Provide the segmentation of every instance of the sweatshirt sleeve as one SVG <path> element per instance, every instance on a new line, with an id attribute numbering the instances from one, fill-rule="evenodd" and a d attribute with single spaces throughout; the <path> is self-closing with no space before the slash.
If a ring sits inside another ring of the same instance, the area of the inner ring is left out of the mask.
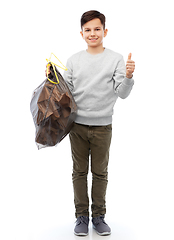
<path id="1" fill-rule="evenodd" d="M 73 70 L 71 61 L 68 59 L 66 66 L 67 67 L 67 71 L 64 71 L 64 76 L 63 74 L 64 79 L 68 86 L 71 92 L 72 92 L 74 88 L 72 80 L 73 76 Z"/>
<path id="2" fill-rule="evenodd" d="M 114 83 L 114 87 L 115 91 L 118 95 L 120 98 L 124 99 L 129 96 L 130 93 L 134 84 L 134 82 L 133 78 L 129 79 L 130 78 L 126 78 L 126 70 L 125 63 L 123 57 L 122 57 L 118 63 L 113 76 Z"/>

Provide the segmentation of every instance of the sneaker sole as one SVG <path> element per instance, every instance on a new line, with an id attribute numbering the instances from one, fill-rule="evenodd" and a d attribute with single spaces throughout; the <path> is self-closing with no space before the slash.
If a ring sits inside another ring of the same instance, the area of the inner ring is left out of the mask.
<path id="1" fill-rule="evenodd" d="M 105 232 L 101 233 L 97 231 L 95 227 L 93 225 L 93 228 L 96 232 L 98 235 L 103 236 L 111 235 L 111 232 Z"/>
<path id="2" fill-rule="evenodd" d="M 75 235 L 78 236 L 87 236 L 89 234 L 87 233 L 78 233 L 74 232 Z"/>

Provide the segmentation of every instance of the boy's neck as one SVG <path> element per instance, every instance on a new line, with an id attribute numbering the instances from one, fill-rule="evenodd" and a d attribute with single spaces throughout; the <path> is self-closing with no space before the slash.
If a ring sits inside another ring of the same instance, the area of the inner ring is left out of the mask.
<path id="1" fill-rule="evenodd" d="M 99 54 L 103 52 L 105 48 L 104 49 L 103 45 L 101 45 L 97 47 L 92 47 L 88 46 L 87 52 L 93 55 L 95 55 Z"/>

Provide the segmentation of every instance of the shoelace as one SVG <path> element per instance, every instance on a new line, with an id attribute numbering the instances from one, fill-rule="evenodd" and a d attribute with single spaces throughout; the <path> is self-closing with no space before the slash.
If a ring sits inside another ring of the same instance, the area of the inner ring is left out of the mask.
<path id="1" fill-rule="evenodd" d="M 81 217 L 78 217 L 77 222 L 76 220 L 77 224 L 84 223 L 87 225 L 88 225 L 88 218 L 83 216 L 79 216 Z"/>
<path id="2" fill-rule="evenodd" d="M 104 220 L 104 216 L 99 216 L 101 217 L 97 217 L 93 219 L 94 224 L 97 225 L 102 222 L 105 224 L 106 224 Z"/>

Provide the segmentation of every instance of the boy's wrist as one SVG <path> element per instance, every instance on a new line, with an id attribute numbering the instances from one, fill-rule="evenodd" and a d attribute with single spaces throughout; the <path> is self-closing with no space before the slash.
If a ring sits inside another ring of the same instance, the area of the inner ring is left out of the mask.
<path id="1" fill-rule="evenodd" d="M 126 78 L 131 79 L 133 76 L 133 74 L 128 74 L 130 75 L 126 75 Z"/>

